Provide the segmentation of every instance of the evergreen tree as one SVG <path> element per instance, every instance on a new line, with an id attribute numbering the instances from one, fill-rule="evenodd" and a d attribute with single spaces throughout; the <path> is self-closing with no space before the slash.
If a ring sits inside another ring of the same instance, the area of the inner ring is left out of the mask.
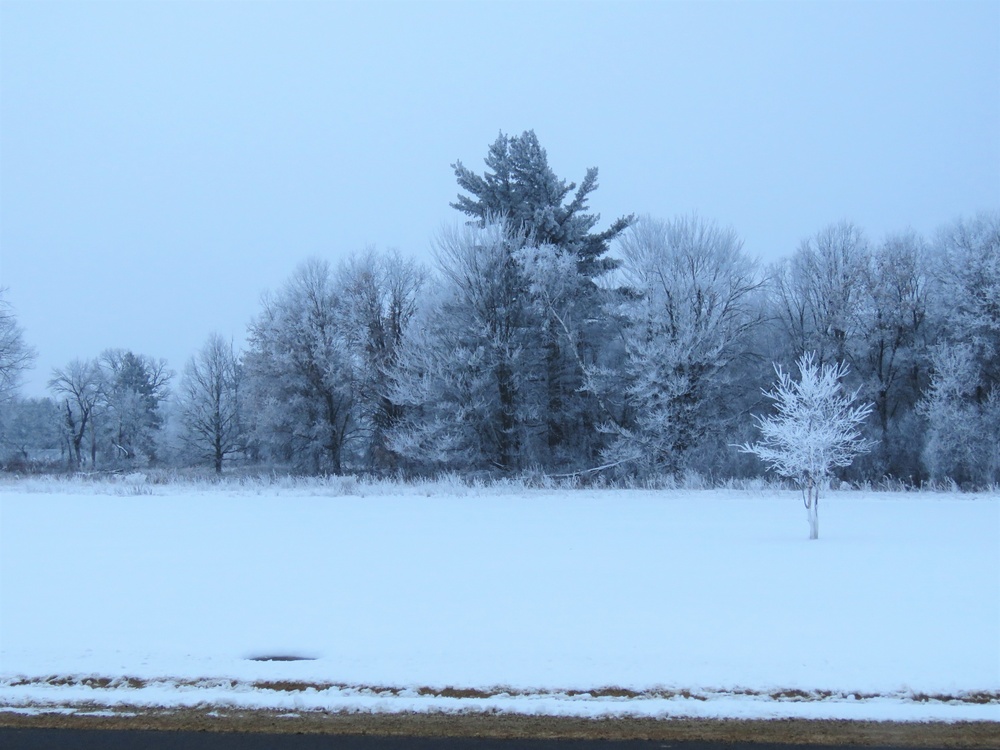
<path id="1" fill-rule="evenodd" d="M 598 168 L 589 168 L 579 186 L 558 178 L 548 164 L 546 151 L 542 148 L 532 129 L 519 136 L 506 137 L 502 132 L 490 147 L 485 162 L 489 170 L 481 176 L 468 169 L 459 161 L 452 165 L 460 187 L 472 195 L 459 195 L 452 206 L 471 217 L 481 226 L 499 219 L 536 245 L 551 245 L 572 253 L 578 260 L 579 274 L 592 279 L 616 267 L 617 263 L 605 256 L 609 249 L 609 243 L 633 221 L 631 216 L 619 218 L 604 232 L 591 233 L 601 218 L 598 214 L 586 213 L 589 196 L 598 186 Z M 566 202 L 571 192 L 572 199 Z"/>
<path id="2" fill-rule="evenodd" d="M 596 459 L 602 439 L 596 427 L 603 418 L 598 400 L 588 386 L 587 370 L 601 361 L 601 349 L 611 336 L 602 308 L 606 296 L 594 280 L 618 266 L 614 259 L 607 257 L 610 242 L 629 226 L 632 216 L 620 217 L 605 231 L 594 231 L 601 217 L 588 212 L 588 199 L 598 185 L 596 168 L 588 169 L 579 187 L 556 176 L 533 130 L 517 136 L 506 137 L 502 132 L 489 149 L 485 162 L 488 170 L 479 176 L 458 161 L 453 166 L 458 184 L 469 195 L 461 194 L 451 206 L 471 217 L 480 227 L 502 221 L 512 239 L 516 235 L 523 247 L 550 247 L 562 260 L 571 259 L 575 268 L 562 280 L 562 304 L 571 299 L 575 314 L 570 317 L 561 315 L 552 298 L 534 293 L 542 290 L 537 281 L 548 272 L 547 260 L 529 252 L 519 259 L 527 288 L 520 291 L 518 299 L 524 308 L 533 307 L 543 335 L 544 365 L 541 374 L 545 384 L 546 403 L 540 407 L 544 424 L 545 454 L 536 458 L 543 464 L 562 467 L 583 466 Z M 532 269 L 534 260 L 543 264 Z"/>

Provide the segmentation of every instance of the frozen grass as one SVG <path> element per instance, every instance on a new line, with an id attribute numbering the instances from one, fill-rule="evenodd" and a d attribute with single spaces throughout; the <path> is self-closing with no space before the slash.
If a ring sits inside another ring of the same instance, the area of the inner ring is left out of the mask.
<path id="1" fill-rule="evenodd" d="M 796 489 L 793 483 L 770 475 L 739 479 L 732 478 L 716 481 L 691 472 L 680 478 L 668 476 L 613 481 L 601 476 L 556 477 L 531 473 L 513 477 L 470 476 L 447 473 L 438 477 L 409 479 L 360 475 L 328 476 L 302 476 L 279 471 L 228 472 L 222 475 L 200 469 L 149 469 L 140 471 L 115 473 L 107 472 L 21 476 L 0 473 L 0 492 L 6 489 L 35 493 L 132 496 L 189 492 L 263 493 L 292 491 L 312 495 L 340 496 L 407 495 L 432 496 L 446 495 L 463 497 L 487 492 L 499 494 L 524 491 L 589 489 L 606 490 L 720 490 L 758 492 L 776 492 Z M 930 483 L 917 487 L 889 477 L 879 482 L 867 482 L 858 486 L 843 484 L 840 488 L 882 493 L 959 493 L 959 487 L 952 482 Z M 986 487 L 979 494 L 1000 494 L 1000 488 Z"/>

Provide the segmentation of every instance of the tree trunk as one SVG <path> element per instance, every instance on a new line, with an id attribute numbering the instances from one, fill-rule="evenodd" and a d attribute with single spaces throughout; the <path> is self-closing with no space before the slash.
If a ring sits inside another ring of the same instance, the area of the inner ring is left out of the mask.
<path id="1" fill-rule="evenodd" d="M 496 375 L 499 399 L 498 463 L 504 471 L 514 470 L 518 452 L 517 437 L 515 433 L 516 425 L 516 397 L 514 381 L 512 372 L 506 363 L 502 363 L 496 367 Z"/>
<path id="2" fill-rule="evenodd" d="M 337 476 L 342 475 L 341 456 L 347 416 L 340 417 L 342 402 L 336 398 L 333 392 L 327 390 L 324 395 L 325 399 L 327 428 L 328 428 L 328 438 L 326 448 L 327 456 L 330 462 L 332 473 Z"/>
<path id="3" fill-rule="evenodd" d="M 67 440 L 70 444 L 70 458 L 71 468 L 79 471 L 82 465 L 82 443 L 84 436 L 85 422 L 78 432 L 76 426 L 68 398 L 65 403 L 66 411 Z"/>
<path id="4" fill-rule="evenodd" d="M 810 531 L 809 536 L 810 540 L 818 539 L 819 532 L 818 527 L 819 484 L 811 481 L 806 488 L 807 494 L 806 507 L 809 526 Z"/>
<path id="5" fill-rule="evenodd" d="M 221 410 L 221 391 L 217 390 L 214 394 L 214 410 L 212 423 L 213 437 L 214 468 L 217 475 L 221 475 L 224 456 L 225 452 L 223 443 L 224 439 L 224 431 L 223 420 Z"/>
<path id="6" fill-rule="evenodd" d="M 565 417 L 562 396 L 561 367 L 559 346 L 554 334 L 550 330 L 547 334 L 545 345 L 547 400 L 546 429 L 547 444 L 550 462 L 554 459 L 565 438 L 563 430 L 563 421 Z"/>

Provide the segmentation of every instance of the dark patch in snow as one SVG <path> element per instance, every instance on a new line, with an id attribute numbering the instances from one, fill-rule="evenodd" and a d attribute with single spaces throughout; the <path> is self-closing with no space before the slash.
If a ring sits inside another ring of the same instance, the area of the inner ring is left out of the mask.
<path id="1" fill-rule="evenodd" d="M 306 661 L 313 661 L 318 658 L 314 656 L 287 654 L 274 654 L 272 655 L 258 655 L 246 657 L 248 661 L 263 662 L 283 662 Z"/>

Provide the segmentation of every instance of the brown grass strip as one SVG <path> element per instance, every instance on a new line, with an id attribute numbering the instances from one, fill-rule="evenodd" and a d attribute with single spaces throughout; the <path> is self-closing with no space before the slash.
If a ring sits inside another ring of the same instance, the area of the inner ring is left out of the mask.
<path id="1" fill-rule="evenodd" d="M 428 714 L 383 714 L 311 711 L 292 714 L 286 711 L 262 710 L 233 710 L 210 707 L 176 710 L 153 709 L 121 706 L 112 710 L 95 705 L 76 707 L 79 713 L 27 715 L 0 711 L 0 726 L 93 729 L 178 730 L 267 733 L 311 733 L 353 735 L 438 737 L 485 737 L 501 739 L 524 739 L 533 738 L 629 740 L 794 743 L 818 745 L 847 744 L 872 747 L 891 747 L 1000 749 L 1000 722 L 918 723 L 811 720 L 729 720 L 543 717 L 495 713 Z M 117 714 L 108 716 L 86 716 L 87 710 Z"/>

